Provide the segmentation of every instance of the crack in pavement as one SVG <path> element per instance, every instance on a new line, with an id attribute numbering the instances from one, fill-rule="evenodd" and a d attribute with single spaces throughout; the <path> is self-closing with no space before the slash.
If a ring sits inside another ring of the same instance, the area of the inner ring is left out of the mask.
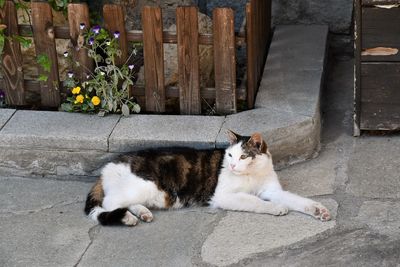
<path id="1" fill-rule="evenodd" d="M 49 210 L 55 208 L 59 207 L 63 207 L 71 205 L 80 203 L 84 203 L 84 201 L 83 200 L 80 200 L 76 201 L 68 201 L 70 202 L 62 201 L 58 202 L 54 204 L 41 207 L 41 208 L 29 210 L 11 211 L 0 211 L 0 215 L 8 215 L 6 214 L 15 215 L 24 215 L 33 214 Z"/>
<path id="2" fill-rule="evenodd" d="M 93 243 L 95 238 L 95 236 L 99 231 L 99 225 L 96 225 L 92 227 L 88 230 L 88 235 L 90 240 L 88 244 L 80 256 L 77 262 L 72 266 L 74 267 L 78 267 L 86 253 L 89 249 Z"/>

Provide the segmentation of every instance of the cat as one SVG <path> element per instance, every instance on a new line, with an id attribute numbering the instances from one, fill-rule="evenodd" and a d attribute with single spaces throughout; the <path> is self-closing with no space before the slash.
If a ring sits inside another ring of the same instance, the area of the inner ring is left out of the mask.
<path id="1" fill-rule="evenodd" d="M 89 217 L 103 225 L 123 225 L 134 226 L 141 220 L 145 222 L 150 222 L 154 219 L 150 208 L 159 209 L 176 209 L 196 205 L 207 205 L 213 208 L 228 210 L 270 214 L 279 216 L 287 214 L 289 210 L 298 211 L 312 216 L 322 221 L 327 221 L 332 219 L 328 209 L 318 202 L 283 190 L 273 166 L 272 157 L 267 148 L 267 144 L 260 133 L 255 133 L 250 136 L 241 136 L 228 129 L 227 133 L 230 146 L 225 149 L 200 150 L 188 148 L 168 148 L 144 150 L 122 155 L 116 160 L 105 165 L 98 180 L 92 188 L 87 197 L 85 208 L 85 212 Z"/>

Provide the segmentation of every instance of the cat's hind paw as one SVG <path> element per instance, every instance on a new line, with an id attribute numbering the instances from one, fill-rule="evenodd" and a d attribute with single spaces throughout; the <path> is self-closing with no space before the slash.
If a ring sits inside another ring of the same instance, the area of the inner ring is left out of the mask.
<path id="1" fill-rule="evenodd" d="M 127 211 L 125 215 L 122 219 L 122 223 L 125 225 L 130 226 L 135 226 L 138 222 L 138 218 L 131 213 L 132 212 Z"/>
<path id="2" fill-rule="evenodd" d="M 145 222 L 149 222 L 153 221 L 153 214 L 149 211 L 141 214 L 140 215 L 140 219 Z"/>
<path id="3" fill-rule="evenodd" d="M 316 202 L 317 203 L 313 203 L 308 209 L 308 210 L 312 216 L 316 217 L 315 218 L 320 220 L 324 222 L 327 221 L 331 220 L 331 215 L 328 209 L 320 203 Z"/>

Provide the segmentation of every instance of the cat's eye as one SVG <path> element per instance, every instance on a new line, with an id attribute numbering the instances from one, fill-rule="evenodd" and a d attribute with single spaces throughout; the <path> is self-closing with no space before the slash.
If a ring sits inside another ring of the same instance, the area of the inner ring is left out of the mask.
<path id="1" fill-rule="evenodd" d="M 241 155 L 240 159 L 242 159 L 242 160 L 247 158 L 247 155 Z"/>
<path id="2" fill-rule="evenodd" d="M 227 156 L 232 157 L 232 154 L 230 153 L 227 154 L 229 155 Z"/>

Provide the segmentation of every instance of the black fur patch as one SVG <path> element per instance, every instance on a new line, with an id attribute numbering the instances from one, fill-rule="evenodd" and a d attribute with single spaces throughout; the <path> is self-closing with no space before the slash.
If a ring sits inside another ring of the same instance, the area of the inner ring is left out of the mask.
<path id="1" fill-rule="evenodd" d="M 127 208 L 121 208 L 108 212 L 103 212 L 98 215 L 98 221 L 103 225 L 109 225 L 107 226 L 114 225 L 123 225 L 122 220 L 124 217 L 127 211 Z"/>

